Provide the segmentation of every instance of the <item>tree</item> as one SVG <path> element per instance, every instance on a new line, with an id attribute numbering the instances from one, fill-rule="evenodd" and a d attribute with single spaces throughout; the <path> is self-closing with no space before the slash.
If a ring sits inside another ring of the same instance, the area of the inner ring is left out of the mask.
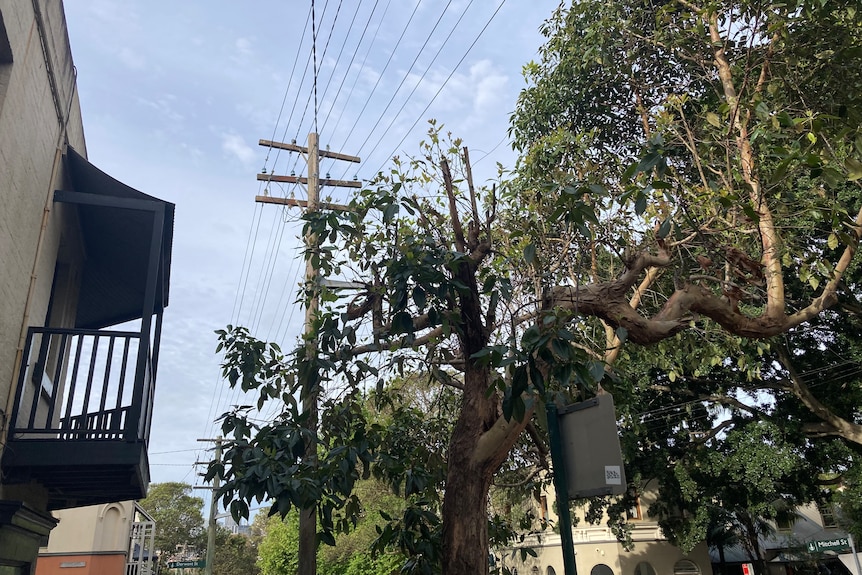
<path id="1" fill-rule="evenodd" d="M 298 550 L 299 546 L 298 529 L 299 522 L 297 512 L 287 514 L 283 519 L 277 516 L 271 516 L 265 520 L 266 515 L 261 513 L 256 516 L 255 522 L 264 521 L 263 534 L 258 549 L 257 567 L 259 568 L 261 575 L 296 575 L 298 567 Z"/>
<path id="2" fill-rule="evenodd" d="M 243 535 L 232 533 L 226 529 L 219 527 L 216 534 L 216 544 L 213 571 L 213 575 L 260 575 L 260 570 L 257 564 L 258 553 L 257 548 L 257 541 Z"/>
<path id="3" fill-rule="evenodd" d="M 544 29 L 548 39 L 540 62 L 526 67 L 530 86 L 522 94 L 512 131 L 524 154 L 521 175 L 536 188 L 549 176 L 576 201 L 597 203 L 603 212 L 584 233 L 590 272 L 574 279 L 589 287 L 615 271 L 613 252 L 636 258 L 650 243 L 665 260 L 637 277 L 634 290 L 617 294 L 621 305 L 608 324 L 649 323 L 660 331 L 678 328 L 652 320 L 685 317 L 691 329 L 661 340 L 648 349 L 620 348 L 608 330 L 603 357 L 617 358 L 617 407 L 629 413 L 630 460 L 642 459 L 644 477 L 664 477 L 665 518 L 670 516 L 681 485 L 646 458 L 680 469 L 696 469 L 698 451 L 722 451 L 722 434 L 753 431 L 758 420 L 781 424 L 781 442 L 791 442 L 795 457 L 810 471 L 796 476 L 796 496 L 810 500 L 853 462 L 849 451 L 831 438 L 858 443 L 858 337 L 860 284 L 857 252 L 860 218 L 859 73 L 849 70 L 862 54 L 859 14 L 851 4 L 725 2 L 707 5 L 681 2 L 583 2 L 560 8 Z M 732 504 L 729 490 L 700 500 L 706 504 L 686 521 L 664 521 L 665 532 L 683 541 L 704 536 L 707 505 Z M 545 188 L 536 205 L 559 206 L 559 198 Z M 698 480 L 712 489 L 724 472 Z M 647 433 L 638 418 L 645 411 L 654 429 Z M 638 393 L 626 398 L 633 370 Z M 642 169 L 650 175 L 638 186 L 630 186 Z M 593 304 L 589 297 L 576 301 L 582 313 Z M 774 489 L 792 478 L 775 477 Z M 626 194 L 636 199 L 625 212 Z M 641 225 L 629 225 L 630 217 L 641 217 Z M 537 252 L 549 253 L 547 241 Z"/>
<path id="4" fill-rule="evenodd" d="M 202 513 L 203 499 L 190 495 L 192 487 L 187 484 L 176 482 L 150 484 L 147 497 L 140 501 L 140 506 L 152 516 L 156 524 L 155 547 L 159 552 L 163 563 L 177 551 L 178 546 L 189 544 L 199 549 L 205 548 L 204 525 Z"/>
<path id="5" fill-rule="evenodd" d="M 368 286 L 349 303 L 320 285 L 305 286 L 306 295 L 320 289 L 326 303 L 315 323 L 321 354 L 309 358 L 301 347 L 289 358 L 234 327 L 219 333 L 229 382 L 284 404 L 284 413 L 273 423 L 256 427 L 244 409 L 225 415 L 223 430 L 233 438 L 224 464 L 209 471 L 226 474 L 225 497 L 240 514 L 249 500 L 275 497 L 277 511 L 317 502 L 324 542 L 350 513 L 350 495 L 358 477 L 383 461 L 381 433 L 360 411 L 365 382 L 410 370 L 461 393 L 447 446 L 439 560 L 416 563 L 451 574 L 487 572 L 488 495 L 496 474 L 525 430 L 541 425 L 542 403 L 589 397 L 598 385 L 625 387 L 606 368 L 624 352 L 623 342 L 663 346 L 663 370 L 674 394 L 692 397 L 680 374 L 699 377 L 753 341 L 781 336 L 858 295 L 859 289 L 843 282 L 854 261 L 862 225 L 858 179 L 862 178 L 860 16 L 852 2 L 771 4 L 745 1 L 713 3 L 585 0 L 558 9 L 546 25 L 541 60 L 526 67 L 528 86 L 520 97 L 511 129 L 522 156 L 516 177 L 497 188 L 475 187 L 467 152 L 433 128 L 419 158 L 402 161 L 360 193 L 345 214 L 319 213 L 306 218 L 306 227 L 331 243 L 306 256 L 327 275 L 348 275 Z M 326 383 L 329 394 L 321 434 L 319 467 L 309 469 L 300 458 L 309 435 L 295 398 Z M 407 509 L 421 538 L 436 533 L 432 507 Z M 738 368 L 748 378 L 764 370 L 758 356 L 741 353 Z M 417 554 L 433 560 L 435 550 L 424 548 Z M 691 355 L 672 350 L 686 341 Z M 409 532 L 406 511 L 398 533 Z"/>
<path id="6" fill-rule="evenodd" d="M 382 511 L 384 515 L 395 515 L 403 505 L 403 500 L 393 495 L 378 481 L 369 479 L 359 483 L 356 490 L 364 503 L 362 513 L 355 526 L 349 533 L 342 533 L 337 536 L 337 545 L 318 549 L 318 572 L 324 575 L 350 573 L 373 573 L 379 575 L 392 575 L 398 571 L 406 558 L 398 553 L 388 553 L 372 554 L 372 548 L 379 533 L 374 529 Z M 299 542 L 298 515 L 292 510 L 284 519 L 278 516 L 266 517 L 262 512 L 255 517 L 255 524 L 261 532 L 257 565 L 262 575 L 295 575 L 298 569 L 297 557 Z"/>

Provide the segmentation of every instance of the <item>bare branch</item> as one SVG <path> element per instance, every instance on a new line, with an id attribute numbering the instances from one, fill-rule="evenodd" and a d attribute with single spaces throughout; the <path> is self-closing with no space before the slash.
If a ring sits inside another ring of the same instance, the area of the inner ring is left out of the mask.
<path id="1" fill-rule="evenodd" d="M 442 158 L 440 165 L 444 180 L 445 191 L 447 195 L 454 236 L 457 250 L 462 253 L 466 252 L 466 245 L 463 230 L 458 212 L 451 173 L 447 160 Z"/>
<path id="2" fill-rule="evenodd" d="M 838 435 L 854 443 L 862 445 L 862 425 L 849 421 L 835 414 L 832 410 L 815 398 L 808 387 L 799 376 L 794 367 L 791 358 L 786 349 L 780 348 L 778 352 L 778 357 L 782 365 L 788 372 L 790 379 L 790 386 L 792 391 L 808 410 L 817 417 L 822 420 L 822 424 L 810 426 L 811 433 L 817 434 Z"/>
<path id="3" fill-rule="evenodd" d="M 695 432 L 691 433 L 692 441 L 702 444 L 705 443 L 716 436 L 722 431 L 727 428 L 733 426 L 733 420 L 726 420 L 707 432 Z"/>

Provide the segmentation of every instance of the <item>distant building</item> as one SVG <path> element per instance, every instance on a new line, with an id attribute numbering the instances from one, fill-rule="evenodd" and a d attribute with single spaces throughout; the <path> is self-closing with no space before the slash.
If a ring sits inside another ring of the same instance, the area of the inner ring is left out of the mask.
<path id="1" fill-rule="evenodd" d="M 88 160 L 62 0 L 0 0 L 0 353 L 0 574 L 31 575 L 39 549 L 57 523 L 51 511 L 142 498 L 149 482 L 147 450 L 158 361 L 163 311 L 168 302 L 174 206 L 124 185 L 96 168 Z"/>
<path id="2" fill-rule="evenodd" d="M 850 540 L 846 531 L 838 525 L 839 511 L 831 503 L 812 504 L 795 509 L 795 519 L 775 523 L 775 533 L 761 537 L 759 542 L 770 575 L 786 575 L 794 573 L 857 573 L 856 558 L 852 555 Z M 748 552 L 741 545 L 732 545 L 722 549 L 714 548 L 709 551 L 717 574 L 743 575 L 742 565 L 753 561 Z M 859 558 L 862 563 L 862 553 Z"/>
<path id="3" fill-rule="evenodd" d="M 249 536 L 251 531 L 250 525 L 246 524 L 238 524 L 229 513 L 223 516 L 224 520 L 224 528 L 230 531 L 231 533 L 245 536 Z"/>
<path id="4" fill-rule="evenodd" d="M 635 546 L 633 550 L 627 551 L 607 526 L 581 523 L 573 527 L 576 569 L 579 575 L 711 575 L 713 571 L 706 542 L 697 545 L 690 553 L 685 553 L 665 538 L 656 519 L 650 516 L 647 510 L 654 500 L 657 491 L 647 488 L 626 516 L 633 529 L 632 536 Z M 496 566 L 508 568 L 515 575 L 563 575 L 564 571 L 561 536 L 549 528 L 527 535 L 524 543 L 514 547 L 497 549 L 493 553 Z M 551 489 L 538 503 L 531 502 L 533 515 L 541 522 L 556 523 L 557 517 L 552 511 L 555 507 L 555 498 Z M 529 547 L 536 553 L 535 557 L 528 555 L 522 557 L 521 548 Z"/>
<path id="5" fill-rule="evenodd" d="M 40 549 L 35 571 L 36 575 L 54 575 L 60 573 L 73 573 L 77 575 L 155 575 L 158 564 L 158 558 L 155 552 L 155 522 L 136 502 L 128 501 L 65 510 L 54 512 L 60 523 L 52 532 L 48 545 Z"/>

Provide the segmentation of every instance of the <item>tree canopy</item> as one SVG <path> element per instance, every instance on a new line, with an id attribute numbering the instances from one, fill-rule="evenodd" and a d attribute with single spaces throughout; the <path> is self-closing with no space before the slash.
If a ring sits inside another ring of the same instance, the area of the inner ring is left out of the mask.
<path id="1" fill-rule="evenodd" d="M 201 510 L 203 505 L 203 499 L 191 496 L 192 486 L 178 482 L 154 483 L 149 486 L 147 497 L 139 502 L 142 508 L 154 518 L 156 524 L 155 545 L 163 561 L 176 552 L 178 546 L 191 545 L 200 550 L 205 549 L 205 535 L 204 522 Z"/>

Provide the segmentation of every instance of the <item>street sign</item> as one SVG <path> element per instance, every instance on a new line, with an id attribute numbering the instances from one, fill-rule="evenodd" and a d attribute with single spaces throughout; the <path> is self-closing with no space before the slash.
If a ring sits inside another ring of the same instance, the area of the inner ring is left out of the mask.
<path id="1" fill-rule="evenodd" d="M 742 565 L 742 569 L 743 575 L 754 575 L 753 564 L 751 563 L 743 563 Z"/>
<path id="2" fill-rule="evenodd" d="M 190 568 L 204 568 L 206 563 L 204 559 L 198 559 L 196 560 L 170 561 L 168 561 L 167 565 L 169 569 Z"/>
<path id="3" fill-rule="evenodd" d="M 827 540 L 811 541 L 807 543 L 808 552 L 815 553 L 827 551 L 840 552 L 850 552 L 850 545 L 847 537 L 835 537 L 837 538 Z"/>

